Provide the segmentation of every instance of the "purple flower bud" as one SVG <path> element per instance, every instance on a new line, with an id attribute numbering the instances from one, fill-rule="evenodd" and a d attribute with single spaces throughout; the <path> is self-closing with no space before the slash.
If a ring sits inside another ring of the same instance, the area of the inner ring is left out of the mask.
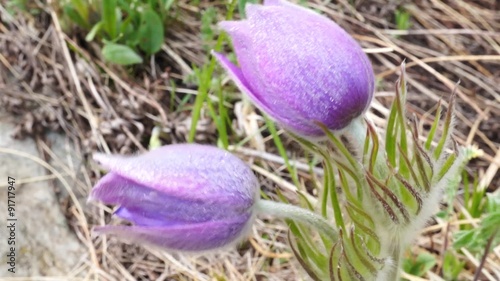
<path id="1" fill-rule="evenodd" d="M 98 233 L 111 234 L 130 241 L 148 244 L 174 250 L 187 251 L 203 251 L 226 246 L 236 242 L 248 233 L 255 216 L 254 205 L 259 198 L 259 184 L 251 169 L 242 161 L 228 152 L 215 147 L 193 144 L 182 144 L 165 146 L 138 156 L 128 157 L 99 154 L 94 156 L 95 161 L 111 171 L 99 181 L 90 194 L 90 198 L 109 204 L 119 205 L 116 215 L 133 223 L 133 226 L 107 226 L 94 228 Z"/>
<path id="2" fill-rule="evenodd" d="M 323 131 L 314 122 L 321 122 L 331 130 L 339 130 L 344 128 L 355 118 L 363 114 L 368 108 L 372 98 L 374 89 L 374 75 L 369 59 L 355 40 L 335 23 L 324 17 L 302 7 L 279 0 L 266 0 L 263 5 L 246 5 L 246 12 L 248 19 L 240 21 L 224 21 L 218 25 L 231 36 L 240 67 L 234 65 L 222 55 L 214 52 L 215 56 L 241 90 L 248 95 L 255 104 L 284 127 L 303 136 L 324 136 Z"/>

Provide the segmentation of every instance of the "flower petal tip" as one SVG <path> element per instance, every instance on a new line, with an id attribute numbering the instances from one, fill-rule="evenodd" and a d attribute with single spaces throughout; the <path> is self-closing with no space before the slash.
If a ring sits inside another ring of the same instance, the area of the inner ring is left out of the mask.
<path id="1" fill-rule="evenodd" d="M 101 163 L 102 161 L 106 156 L 106 154 L 102 153 L 94 153 L 92 156 L 93 160 L 98 163 Z"/>
<path id="2" fill-rule="evenodd" d="M 91 236 L 93 237 L 97 237 L 99 235 L 103 235 L 108 234 L 107 232 L 107 228 L 108 230 L 110 226 L 93 226 L 91 230 Z"/>
<path id="3" fill-rule="evenodd" d="M 278 6 L 283 5 L 283 2 L 279 0 L 265 0 L 263 4 L 266 5 L 264 6 L 271 5 Z"/>
<path id="4" fill-rule="evenodd" d="M 106 169 L 110 169 L 109 164 L 111 159 L 116 156 L 111 155 L 103 153 L 94 153 L 92 156 L 93 160 L 100 166 Z"/>
<path id="5" fill-rule="evenodd" d="M 217 24 L 217 25 L 219 28 L 231 34 L 233 32 L 241 29 L 240 27 L 242 24 L 242 22 L 232 21 L 222 21 Z"/>

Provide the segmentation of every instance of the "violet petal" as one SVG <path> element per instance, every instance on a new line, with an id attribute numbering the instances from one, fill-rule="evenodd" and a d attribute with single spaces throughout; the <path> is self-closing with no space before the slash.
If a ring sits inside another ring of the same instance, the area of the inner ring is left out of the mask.
<path id="1" fill-rule="evenodd" d="M 186 251 L 202 251 L 214 249 L 229 245 L 237 241 L 246 231 L 243 230 L 251 224 L 250 214 L 225 220 L 204 222 L 202 223 L 162 226 L 107 226 L 93 228 L 98 233 L 115 235 L 121 239 L 173 250 Z"/>
<path id="2" fill-rule="evenodd" d="M 245 163 L 229 153 L 214 147 L 201 145 L 187 144 L 180 144 L 161 147 L 147 153 L 132 157 L 126 157 L 115 155 L 95 154 L 94 158 L 99 164 L 120 176 L 139 184 L 176 198 L 183 198 L 193 200 L 208 200 L 221 200 L 225 202 L 230 201 L 236 204 L 253 201 L 258 195 L 258 183 L 252 172 Z"/>
<path id="3" fill-rule="evenodd" d="M 220 198 L 216 196 L 208 195 L 202 200 L 198 199 L 180 198 L 175 197 L 144 186 L 122 177 L 114 173 L 109 173 L 101 179 L 91 192 L 91 198 L 109 204 L 116 204 L 121 206 L 121 211 L 117 211 L 115 214 L 124 219 L 129 220 L 137 224 L 152 224 L 156 225 L 171 224 L 174 222 L 200 222 L 212 219 L 219 219 L 241 213 L 248 212 L 249 205 L 243 205 L 237 204 L 236 200 L 227 202 L 227 198 Z M 147 223 L 140 220 L 144 219 Z"/>

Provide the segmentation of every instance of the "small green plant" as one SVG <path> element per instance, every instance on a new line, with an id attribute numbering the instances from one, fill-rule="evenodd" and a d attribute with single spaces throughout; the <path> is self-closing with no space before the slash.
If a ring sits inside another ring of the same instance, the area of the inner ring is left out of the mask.
<path id="1" fill-rule="evenodd" d="M 397 29 L 402 30 L 407 30 L 409 29 L 411 25 L 410 18 L 410 13 L 405 10 L 401 8 L 400 8 L 395 11 L 395 20 L 397 28 Z"/>
<path id="2" fill-rule="evenodd" d="M 214 28 L 213 28 L 215 24 L 217 21 L 217 10 L 213 7 L 209 7 L 203 12 L 201 20 L 202 23 L 201 28 L 201 34 L 204 44 L 205 49 L 208 51 L 212 46 L 207 45 L 207 43 L 211 43 L 214 39 L 215 35 Z"/>
<path id="3" fill-rule="evenodd" d="M 487 198 L 485 197 L 486 189 L 484 188 L 479 188 L 478 178 L 477 175 L 474 178 L 472 183 L 469 183 L 469 179 L 468 174 L 464 171 L 463 175 L 464 183 L 464 207 L 473 218 L 478 218 L 482 215 L 485 210 L 487 202 Z M 462 229 L 468 229 L 473 228 L 469 225 L 464 225 Z"/>
<path id="4" fill-rule="evenodd" d="M 460 230 L 453 234 L 453 247 L 445 253 L 443 263 L 443 277 L 447 280 L 460 280 L 459 276 L 465 267 L 465 262 L 460 260 L 457 254 L 466 250 L 476 256 L 480 261 L 473 280 L 479 280 L 479 274 L 485 263 L 486 258 L 493 248 L 500 243 L 500 228 L 497 226 L 500 225 L 500 194 L 497 193 L 487 194 L 486 189 L 478 184 L 478 179 L 476 174 L 472 183 L 470 183 L 468 174 L 464 171 L 463 175 L 464 191 L 464 213 L 468 213 L 468 217 L 462 214 L 460 218 L 465 219 L 469 217 L 479 219 L 478 225 L 467 224 L 461 225 Z"/>
<path id="5" fill-rule="evenodd" d="M 447 280 L 458 280 L 458 277 L 460 273 L 464 270 L 465 262 L 460 260 L 457 256 L 457 255 L 456 251 L 450 249 L 445 252 L 444 257 L 442 268 L 443 277 Z"/>
<path id="6" fill-rule="evenodd" d="M 218 145 L 222 147 L 227 148 L 229 144 L 227 128 L 230 121 L 228 117 L 227 109 L 224 103 L 227 97 L 221 87 L 221 79 L 212 80 L 215 67 L 215 58 L 212 56 L 208 62 L 200 68 L 194 67 L 194 75 L 191 77 L 198 86 L 198 93 L 192 111 L 192 121 L 188 138 L 188 142 L 193 142 L 195 137 L 197 124 L 201 116 L 202 109 L 205 105 L 209 108 L 208 112 L 214 121 L 216 125 L 219 138 Z M 213 49 L 218 50 L 222 49 L 223 44 L 227 41 L 226 36 L 222 35 L 214 42 L 213 24 L 216 19 L 216 11 L 212 8 L 208 8 L 202 15 L 202 26 L 201 35 L 205 46 L 209 46 L 213 44 Z M 227 5 L 226 21 L 232 19 L 236 7 L 237 1 L 233 1 Z M 218 101 L 216 105 L 208 97 L 210 93 L 216 93 Z"/>
<path id="7" fill-rule="evenodd" d="M 40 7 L 34 3 L 30 3 L 33 1 L 23 0 L 8 0 L 10 1 L 6 1 L 5 6 L 6 11 L 11 15 L 14 16 L 18 13 L 21 12 L 25 12 L 29 13 L 33 15 L 38 15 L 41 11 Z"/>
<path id="8" fill-rule="evenodd" d="M 110 62 L 123 65 L 137 64 L 143 61 L 140 51 L 146 55 L 152 55 L 160 50 L 164 40 L 164 26 L 169 12 L 174 2 L 173 0 L 141 0 L 137 1 L 127 0 L 104 0 L 96 1 L 74 0 L 68 0 L 62 4 L 62 16 L 65 27 L 77 26 L 88 32 L 86 38 L 87 41 L 92 41 L 96 39 L 101 40 L 104 45 L 102 52 L 105 59 Z"/>
<path id="9" fill-rule="evenodd" d="M 500 242 L 499 224 L 500 225 L 500 194 L 487 194 L 484 201 L 486 201 L 484 211 L 481 217 L 481 221 L 478 227 L 459 231 L 454 236 L 455 240 L 453 245 L 455 249 L 459 249 L 463 247 L 474 253 L 481 254 L 485 252 L 489 252 L 491 245 L 498 245 Z"/>
<path id="10" fill-rule="evenodd" d="M 410 257 L 404 259 L 402 264 L 404 271 L 412 275 L 420 277 L 424 276 L 428 271 L 436 265 L 436 258 L 432 255 L 426 252 L 422 252 L 415 257 L 414 256 Z"/>
<path id="11" fill-rule="evenodd" d="M 12 14 L 14 14 L 16 10 L 26 11 L 27 9 L 27 0 L 9 0 L 6 5 L 7 11 L 8 11 Z"/>

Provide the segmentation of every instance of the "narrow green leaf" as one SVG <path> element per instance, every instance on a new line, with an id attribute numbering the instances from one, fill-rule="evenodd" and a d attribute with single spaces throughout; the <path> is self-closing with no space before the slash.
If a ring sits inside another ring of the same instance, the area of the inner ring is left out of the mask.
<path id="1" fill-rule="evenodd" d="M 339 261 L 341 253 L 340 244 L 339 242 L 336 242 L 333 246 L 330 253 L 329 264 L 329 270 L 330 280 L 333 281 L 339 281 L 338 275 L 339 265 Z"/>
<path id="2" fill-rule="evenodd" d="M 277 135 L 277 130 L 275 126 L 273 121 L 271 120 L 266 116 L 264 116 L 267 126 L 273 138 L 273 140 L 277 148 L 280 155 L 284 160 L 286 166 L 292 178 L 293 183 L 299 188 L 301 186 L 298 180 L 297 172 L 296 171 L 290 164 L 290 162 L 284 146 L 278 134 Z"/>
<path id="3" fill-rule="evenodd" d="M 470 199 L 470 191 L 469 180 L 469 176 L 466 170 L 464 169 L 462 172 L 462 178 L 464 189 L 464 193 L 463 191 L 464 197 L 464 205 L 466 209 L 468 209 L 470 204 L 469 197 Z"/>
<path id="4" fill-rule="evenodd" d="M 395 223 L 393 224 L 400 224 L 399 220 L 397 216 L 392 208 L 382 196 L 377 192 L 375 188 L 375 184 L 372 180 L 372 177 L 369 177 L 367 173 L 366 178 L 369 186 L 372 193 L 382 206 L 391 220 Z"/>
<path id="5" fill-rule="evenodd" d="M 288 232 L 288 238 L 290 245 L 291 248 L 297 260 L 301 265 L 310 277 L 315 281 L 321 281 L 321 280 L 311 267 L 311 265 L 299 254 L 292 241 L 290 237 L 290 232 Z"/>
<path id="6" fill-rule="evenodd" d="M 455 161 L 456 159 L 456 154 L 450 154 L 447 159 L 441 167 L 440 171 L 438 173 L 437 181 L 441 180 L 446 174 Z"/>
<path id="7" fill-rule="evenodd" d="M 417 190 L 405 179 L 399 174 L 398 173 L 394 173 L 396 178 L 402 185 L 411 195 L 415 201 L 417 205 L 416 213 L 414 214 L 418 215 L 420 213 L 423 203 L 422 197 L 421 196 Z"/>
<path id="8" fill-rule="evenodd" d="M 465 264 L 465 262 L 461 262 L 458 257 L 457 254 L 450 250 L 449 250 L 445 253 L 442 267 L 443 269 L 443 277 L 447 280 L 457 280 L 459 275 L 464 268 Z"/>
<path id="9" fill-rule="evenodd" d="M 116 39 L 117 35 L 117 27 L 116 6 L 116 0 L 103 0 L 102 3 L 102 19 L 104 23 L 104 29 L 108 34 L 109 35 L 111 40 L 112 40 Z"/>
<path id="10" fill-rule="evenodd" d="M 344 157 L 348 160 L 351 165 L 352 168 L 357 169 L 358 167 L 357 161 L 356 161 L 352 155 L 340 140 L 323 124 L 319 122 L 313 122 L 317 125 L 322 129 L 329 139 L 330 140 L 334 143 L 336 148 L 338 148 Z"/>
<path id="11" fill-rule="evenodd" d="M 373 145 L 372 149 L 370 153 L 369 170 L 370 172 L 374 173 L 374 169 L 379 151 L 379 139 L 374 127 L 369 123 L 371 122 L 367 122 L 369 135 L 371 136 L 371 138 Z M 369 138 L 367 138 L 368 142 Z"/>
<path id="12" fill-rule="evenodd" d="M 424 182 L 422 178 L 421 181 L 422 181 L 419 185 L 419 179 L 412 166 L 410 161 L 407 156 L 402 151 L 402 150 L 398 144 L 398 150 L 400 154 L 400 158 L 401 157 L 404 159 L 407 164 L 409 168 L 410 174 L 414 181 L 417 185 L 422 186 L 424 185 Z"/>
<path id="13" fill-rule="evenodd" d="M 334 178 L 332 170 L 331 165 L 325 165 L 326 167 L 323 180 L 323 185 L 321 205 L 321 213 L 323 217 L 327 218 L 328 202 L 328 197 L 329 193 L 330 193 L 332 197 L 330 201 L 335 202 L 335 197 L 333 193 L 335 193 L 335 178 Z"/>
<path id="14" fill-rule="evenodd" d="M 362 186 L 360 180 L 364 175 L 365 174 L 360 173 L 356 174 L 354 171 L 349 168 L 344 164 L 340 162 L 336 162 L 336 163 L 339 168 L 339 177 L 341 180 L 342 184 L 341 186 L 346 195 L 347 199 L 354 204 L 359 205 L 362 201 L 354 197 L 350 190 L 351 188 L 351 184 L 347 182 L 347 180 L 344 173 L 345 172 L 349 175 L 354 182 L 356 186 L 356 190 L 358 190 L 358 194 L 362 194 L 365 191 Z M 333 191 L 335 191 L 334 188 Z"/>
<path id="15" fill-rule="evenodd" d="M 64 14 L 73 22 L 79 26 L 83 28 L 87 28 L 89 27 L 89 23 L 84 19 L 81 16 L 75 9 L 67 5 L 62 9 L 64 10 Z"/>
<path id="16" fill-rule="evenodd" d="M 359 221 L 357 216 L 356 215 L 352 213 L 350 209 L 347 210 L 347 211 L 352 220 L 354 224 L 357 228 L 362 231 L 362 233 L 358 232 L 359 235 L 365 234 L 362 236 L 365 238 L 371 238 L 372 244 L 371 251 L 376 254 L 379 254 L 380 250 L 380 240 L 376 233 L 369 227 L 368 227 Z M 368 251 L 368 249 L 365 250 Z"/>
<path id="17" fill-rule="evenodd" d="M 362 248 L 360 251 L 361 243 L 358 242 L 360 241 L 356 241 L 357 236 L 356 235 L 353 230 L 351 230 L 350 241 L 350 246 L 353 250 L 356 256 L 359 260 L 361 264 L 365 267 L 372 276 L 372 277 L 376 276 L 377 272 L 377 270 L 373 264 L 365 255 L 362 251 Z"/>
<path id="18" fill-rule="evenodd" d="M 191 126 L 188 138 L 188 142 L 193 142 L 195 137 L 197 124 L 201 115 L 201 110 L 205 101 L 207 100 L 208 93 L 208 89 L 203 89 L 203 91 L 199 89 L 199 93 L 196 98 L 194 106 L 192 112 L 192 119 Z M 233 19 L 232 18 L 237 1 L 232 1 L 228 8 L 226 16 L 227 20 Z M 218 52 L 222 47 L 222 45 L 226 37 L 224 33 L 221 33 L 217 41 L 216 45 L 214 49 Z M 208 65 L 208 69 L 207 69 L 210 78 L 215 68 L 215 58 L 212 56 Z"/>
<path id="19" fill-rule="evenodd" d="M 454 233 L 455 240 L 453 244 L 453 246 L 455 249 L 459 249 L 466 246 L 472 242 L 473 241 L 476 234 L 475 228 L 471 230 L 463 231 L 458 231 L 455 235 Z"/>
<path id="20" fill-rule="evenodd" d="M 92 41 L 100 30 L 102 29 L 103 25 L 103 21 L 99 21 L 99 22 L 95 24 L 85 38 L 86 41 L 88 42 Z"/>
<path id="21" fill-rule="evenodd" d="M 483 212 L 484 208 L 484 195 L 486 191 L 486 189 L 482 188 L 479 187 L 479 182 L 478 184 L 479 179 L 477 174 L 475 174 L 472 186 L 473 187 L 472 194 L 471 202 L 468 210 L 472 216 L 472 217 L 477 218 L 481 216 Z"/>
<path id="22" fill-rule="evenodd" d="M 396 125 L 400 134 L 399 140 L 399 144 L 403 152 L 403 153 L 407 154 L 408 148 L 407 150 L 408 145 L 407 136 L 407 131 L 404 105 L 405 103 L 404 97 L 406 96 L 405 90 L 406 88 L 405 80 L 404 71 L 403 71 L 397 84 L 396 89 L 396 97 L 395 104 L 398 112 L 397 117 L 397 123 Z M 405 161 L 400 156 L 399 161 L 399 172 L 405 177 L 407 177 L 409 172 Z M 404 68 L 404 63 L 401 67 Z"/>
<path id="23" fill-rule="evenodd" d="M 218 130 L 218 135 L 223 144 L 223 146 L 226 150 L 229 146 L 229 138 L 227 130 L 228 126 L 230 129 L 230 122 L 231 122 L 228 116 L 227 109 L 227 108 L 224 104 L 226 97 L 223 92 L 221 83 L 221 79 L 217 79 L 217 88 L 216 90 L 218 98 L 218 112 L 220 120 L 220 122 L 217 132 Z"/>
<path id="24" fill-rule="evenodd" d="M 401 214 L 405 220 L 406 223 L 409 223 L 409 219 L 410 220 L 408 211 L 406 207 L 392 191 L 383 183 L 377 179 L 371 174 L 368 171 L 367 175 L 370 180 L 376 185 L 380 188 L 385 195 L 386 199 L 388 197 L 394 204 L 399 210 Z"/>
<path id="25" fill-rule="evenodd" d="M 489 193 L 485 196 L 487 196 L 487 211 L 490 213 L 496 212 L 500 212 L 500 193 L 498 192 L 494 192 L 496 193 Z"/>
<path id="26" fill-rule="evenodd" d="M 396 125 L 395 127 L 397 116 L 396 101 L 393 101 L 391 108 L 390 114 L 387 121 L 385 147 L 388 161 L 390 162 L 392 166 L 396 167 L 396 138 L 397 140 L 396 131 Z"/>
<path id="27" fill-rule="evenodd" d="M 332 171 L 329 178 L 333 177 L 333 167 L 331 162 L 331 158 L 327 152 L 305 139 L 293 134 L 291 134 L 295 139 L 305 147 L 312 151 L 321 155 L 323 159 L 324 165 L 326 169 L 325 173 L 328 173 L 328 171 Z M 335 221 L 336 224 L 339 229 L 345 229 L 345 225 L 342 216 L 340 204 L 337 193 L 334 188 L 331 193 L 330 191 L 332 207 L 334 211 Z M 326 182 L 325 184 L 325 189 L 327 187 Z M 332 188 L 332 187 L 328 187 L 328 188 Z"/>
<path id="28" fill-rule="evenodd" d="M 429 192 L 431 187 L 430 185 L 429 176 L 427 175 L 427 171 L 424 165 L 424 162 L 421 155 L 420 154 L 418 149 L 415 145 L 414 147 L 414 154 L 417 166 L 418 171 L 421 179 L 423 183 L 423 186 L 426 192 Z"/>
<path id="29" fill-rule="evenodd" d="M 81 0 L 71 0 L 71 2 L 75 9 L 83 20 L 87 23 L 88 23 L 89 19 L 89 5 L 87 1 Z"/>
<path id="30" fill-rule="evenodd" d="M 487 215 L 487 216 L 482 219 L 481 223 L 481 227 L 484 228 L 492 228 L 492 229 L 500 226 L 500 211 L 496 211 Z"/>
<path id="31" fill-rule="evenodd" d="M 452 123 L 454 116 L 455 112 L 454 114 L 455 101 L 457 93 L 456 93 L 458 86 L 458 84 L 453 91 L 449 102 L 449 106 L 446 114 L 444 127 L 443 130 L 442 136 L 434 152 L 434 157 L 435 159 L 439 159 L 441 157 L 443 149 L 445 148 L 445 145 L 451 137 L 452 127 Z"/>
<path id="32" fill-rule="evenodd" d="M 439 100 L 437 106 L 436 112 L 432 126 L 429 132 L 429 134 L 425 143 L 425 149 L 429 151 L 436 132 L 439 125 L 439 123 L 441 116 L 441 111 L 442 109 L 441 104 L 441 100 Z"/>

